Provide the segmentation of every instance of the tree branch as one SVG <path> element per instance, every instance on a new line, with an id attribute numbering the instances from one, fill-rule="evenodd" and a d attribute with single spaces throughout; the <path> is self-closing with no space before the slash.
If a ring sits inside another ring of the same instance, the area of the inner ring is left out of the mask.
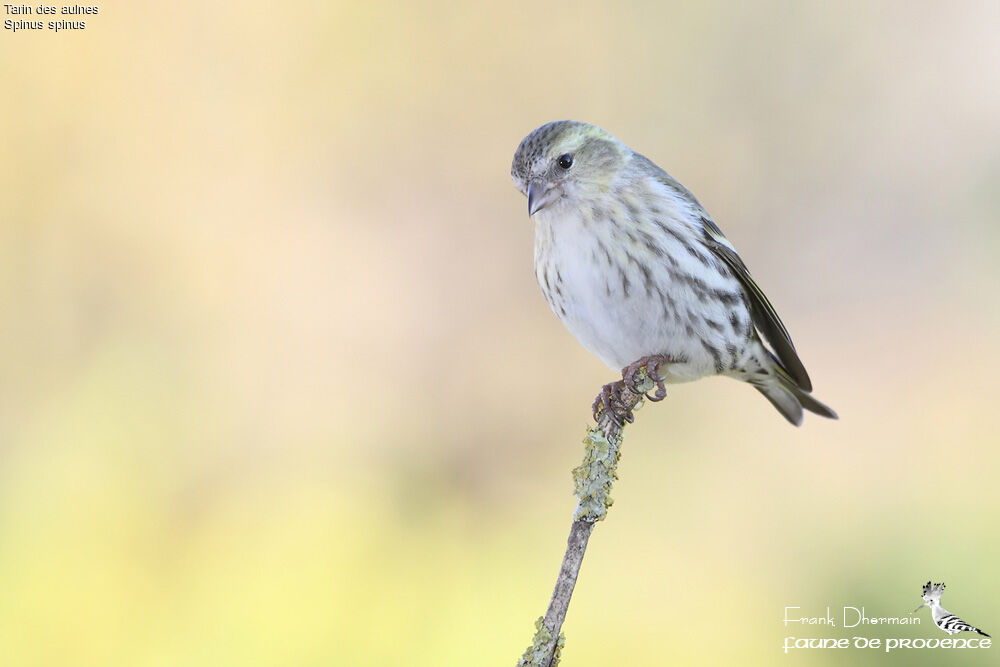
<path id="1" fill-rule="evenodd" d="M 578 499 L 564 557 L 547 612 L 535 622 L 536 632 L 532 644 L 525 652 L 518 663 L 518 667 L 554 667 L 558 665 L 565 638 L 561 631 L 590 536 L 596 522 L 604 519 L 612 502 L 610 494 L 613 483 L 617 478 L 617 466 L 620 456 L 624 418 L 641 403 L 645 392 L 652 390 L 655 384 L 645 367 L 639 370 L 635 391 L 626 385 L 619 393 L 621 406 L 606 406 L 601 403 L 596 427 L 590 427 L 584 440 L 585 452 L 583 462 L 572 471 Z"/>

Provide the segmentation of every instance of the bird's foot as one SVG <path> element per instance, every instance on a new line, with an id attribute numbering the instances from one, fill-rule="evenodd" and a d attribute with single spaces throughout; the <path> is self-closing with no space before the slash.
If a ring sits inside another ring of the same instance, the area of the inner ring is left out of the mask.
<path id="1" fill-rule="evenodd" d="M 604 385 L 592 405 L 593 417 L 599 424 L 601 412 L 607 412 L 616 425 L 620 428 L 624 426 L 625 421 L 631 423 L 635 420 L 631 410 L 627 409 L 621 397 L 621 392 L 627 387 L 623 379 Z"/>
<path id="2" fill-rule="evenodd" d="M 651 395 L 648 392 L 644 394 L 647 399 L 654 402 L 662 401 L 666 397 L 665 378 L 659 373 L 659 368 L 669 363 L 669 359 L 664 355 L 659 354 L 643 357 L 622 369 L 622 375 L 625 385 L 636 394 L 641 393 L 635 389 L 641 385 L 645 378 L 652 380 L 656 386 L 655 394 Z"/>
<path id="3" fill-rule="evenodd" d="M 622 428 L 625 422 L 631 423 L 635 420 L 631 407 L 644 397 L 653 402 L 662 401 L 666 397 L 665 379 L 659 372 L 659 368 L 669 362 L 669 358 L 664 355 L 650 355 L 634 362 L 622 370 L 622 379 L 605 385 L 593 403 L 592 408 L 594 418 L 599 424 L 601 415 L 605 411 L 618 428 Z M 656 390 L 654 394 L 644 393 L 639 389 L 646 384 L 648 379 L 654 383 Z"/>

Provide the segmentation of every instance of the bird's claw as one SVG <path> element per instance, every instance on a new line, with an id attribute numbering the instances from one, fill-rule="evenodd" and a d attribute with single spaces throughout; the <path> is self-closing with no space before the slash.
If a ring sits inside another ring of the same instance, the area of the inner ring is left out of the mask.
<path id="1" fill-rule="evenodd" d="M 659 372 L 659 367 L 669 361 L 665 355 L 652 355 L 639 359 L 622 370 L 622 379 L 605 385 L 593 403 L 592 410 L 595 421 L 600 423 L 601 414 L 606 412 L 619 429 L 626 423 L 634 423 L 633 411 L 628 408 L 620 395 L 626 389 L 637 395 L 641 395 L 652 402 L 662 401 L 666 396 L 665 379 Z M 652 380 L 656 386 L 655 393 L 643 392 L 636 390 L 646 379 Z"/>
<path id="2" fill-rule="evenodd" d="M 659 367 L 670 361 L 665 355 L 651 355 L 639 359 L 623 369 L 622 373 L 625 384 L 632 390 L 640 384 L 643 378 L 637 376 L 644 368 L 645 376 L 656 384 L 655 394 L 645 393 L 644 397 L 653 402 L 660 402 L 666 397 L 665 378 L 659 372 Z"/>
<path id="3" fill-rule="evenodd" d="M 633 423 L 634 417 L 631 411 L 626 410 L 620 397 L 620 392 L 627 386 L 620 380 L 603 385 L 601 392 L 596 398 L 592 406 L 593 417 L 596 422 L 600 423 L 600 415 L 606 411 L 613 421 L 619 428 L 623 427 L 624 422 Z"/>

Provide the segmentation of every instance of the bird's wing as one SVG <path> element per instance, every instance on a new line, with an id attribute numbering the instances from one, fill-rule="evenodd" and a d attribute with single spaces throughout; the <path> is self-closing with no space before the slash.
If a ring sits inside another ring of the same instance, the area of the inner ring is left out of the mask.
<path id="1" fill-rule="evenodd" d="M 811 381 L 795 349 L 789 334 L 771 303 L 753 279 L 744 263 L 728 240 L 713 221 L 706 214 L 702 220 L 705 231 L 705 240 L 707 247 L 731 269 L 744 288 L 750 300 L 751 318 L 756 328 L 772 348 L 784 369 L 799 388 L 807 392 L 812 390 Z"/>
<path id="2" fill-rule="evenodd" d="M 812 392 L 811 381 L 795 350 L 794 345 L 786 329 L 772 305 L 751 276 L 748 269 L 731 244 L 691 192 L 651 160 L 637 153 L 632 155 L 641 169 L 688 202 L 696 215 L 700 213 L 704 236 L 703 241 L 708 248 L 731 269 L 744 288 L 749 298 L 751 318 L 757 330 L 773 349 L 782 368 L 799 388 L 806 392 Z"/>
<path id="3" fill-rule="evenodd" d="M 941 628 L 949 632 L 956 632 L 969 631 L 976 632 L 984 636 L 989 636 L 978 628 L 966 622 L 957 616 L 952 614 L 948 614 L 937 621 L 936 622 Z"/>

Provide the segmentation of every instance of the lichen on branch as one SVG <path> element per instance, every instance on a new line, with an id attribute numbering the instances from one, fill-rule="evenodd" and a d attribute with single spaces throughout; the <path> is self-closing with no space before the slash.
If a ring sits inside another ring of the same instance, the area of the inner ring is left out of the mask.
<path id="1" fill-rule="evenodd" d="M 582 463 L 573 470 L 575 493 L 579 499 L 574 514 L 574 520 L 599 521 L 606 517 L 608 508 L 612 505 L 613 501 L 610 495 L 613 483 L 617 478 L 617 467 L 620 457 L 620 437 L 609 440 L 599 427 L 590 427 L 584 440 L 585 452 Z"/>
<path id="2" fill-rule="evenodd" d="M 535 622 L 536 632 L 533 638 L 533 644 L 526 649 L 516 667 L 557 667 L 560 660 L 561 650 L 565 643 L 565 636 L 562 632 L 554 643 L 554 654 L 552 650 L 553 644 L 553 636 L 550 630 L 544 625 L 544 617 L 540 616 Z"/>
<path id="3" fill-rule="evenodd" d="M 610 406 L 600 405 L 597 417 L 598 425 L 587 429 L 587 434 L 583 441 L 585 448 L 583 462 L 573 470 L 574 491 L 578 499 L 563 561 L 546 615 L 538 619 L 532 645 L 528 647 L 516 667 L 557 667 L 565 640 L 561 630 L 591 532 L 596 522 L 604 519 L 612 502 L 610 493 L 617 474 L 624 419 L 641 403 L 645 394 L 657 385 L 644 365 L 639 369 L 633 385 L 621 387 L 617 396 L 618 404 Z"/>

